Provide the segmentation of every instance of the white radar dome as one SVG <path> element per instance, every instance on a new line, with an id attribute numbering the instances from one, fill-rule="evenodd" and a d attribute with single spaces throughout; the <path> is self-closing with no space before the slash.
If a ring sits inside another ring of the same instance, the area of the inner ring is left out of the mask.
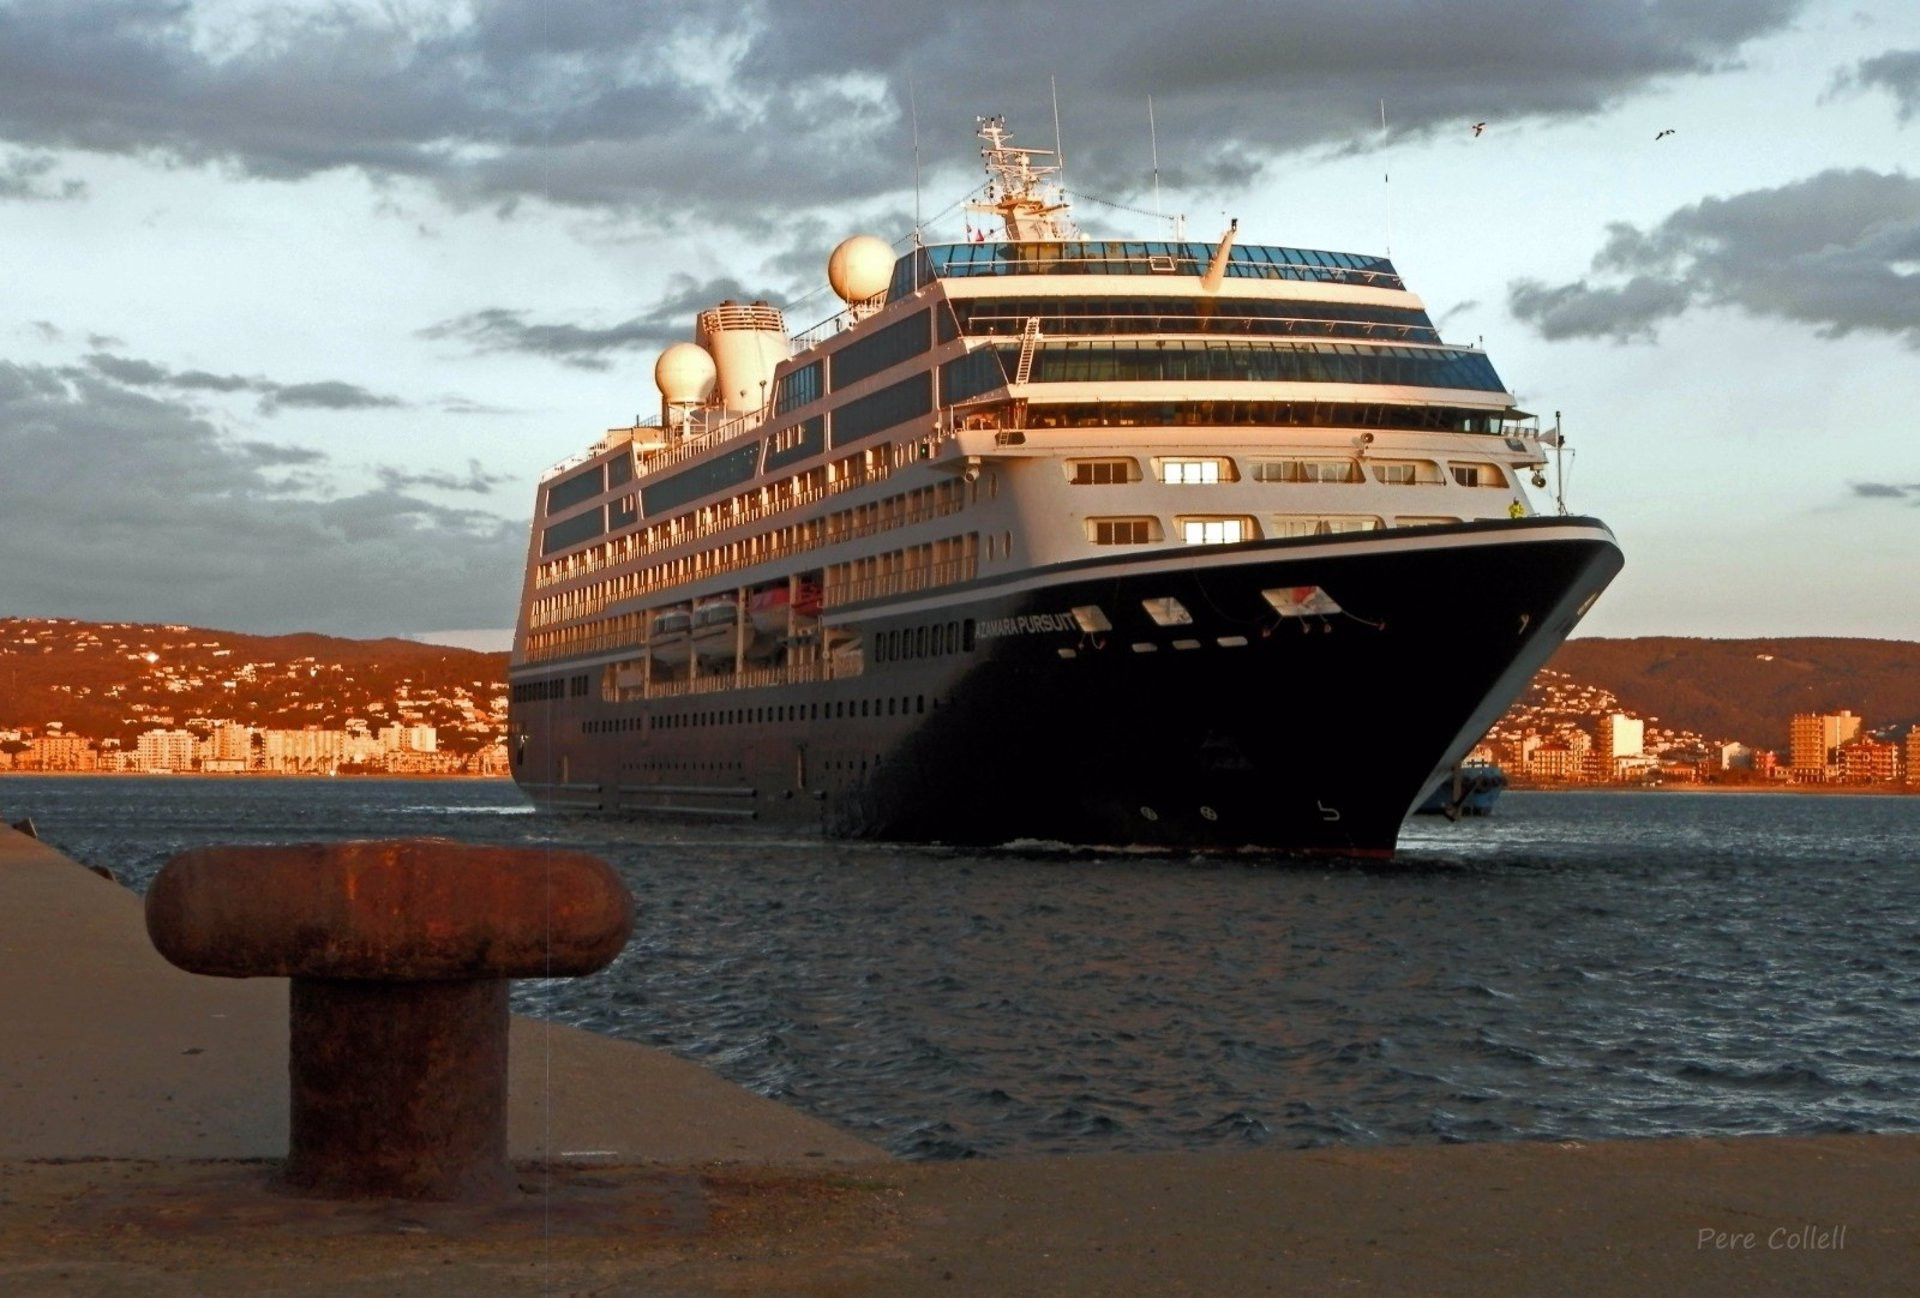
<path id="1" fill-rule="evenodd" d="M 892 249 L 884 240 L 870 234 L 859 234 L 842 241 L 831 254 L 828 265 L 829 282 L 841 299 L 850 304 L 863 302 L 883 292 L 889 287 L 895 261 Z"/>
<path id="2" fill-rule="evenodd" d="M 657 385 L 665 401 L 672 404 L 704 405 L 712 395 L 716 379 L 716 366 L 713 358 L 705 348 L 690 342 L 678 342 L 667 348 L 658 358 L 654 372 Z"/>

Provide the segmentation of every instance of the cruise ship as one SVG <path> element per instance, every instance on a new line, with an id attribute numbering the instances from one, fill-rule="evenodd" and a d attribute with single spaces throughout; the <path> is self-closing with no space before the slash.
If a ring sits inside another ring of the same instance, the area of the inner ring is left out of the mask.
<path id="1" fill-rule="evenodd" d="M 511 666 L 509 742 L 513 775 L 540 810 L 767 824 L 835 836 L 974 845 L 1021 843 L 1299 851 L 1390 857 L 1403 819 L 1448 775 L 1586 613 L 1623 561 L 1603 523 L 1536 504 L 1554 435 L 1515 403 L 1481 349 L 1447 344 L 1387 257 L 1245 243 L 1232 226 L 1215 242 L 1089 239 L 1073 223 L 1053 152 L 1014 146 L 1000 118 L 979 124 L 986 174 L 962 242 L 893 244 L 858 233 L 831 250 L 826 276 L 845 309 L 799 334 L 766 302 L 719 302 L 656 361 L 660 415 L 606 433 L 540 480 Z"/>

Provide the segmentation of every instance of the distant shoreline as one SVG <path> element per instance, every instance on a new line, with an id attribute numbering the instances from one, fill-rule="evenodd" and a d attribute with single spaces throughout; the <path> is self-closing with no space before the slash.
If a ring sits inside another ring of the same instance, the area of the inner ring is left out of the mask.
<path id="1" fill-rule="evenodd" d="M 1798 796 L 1909 796 L 1920 795 L 1920 786 L 1900 784 L 1718 784 L 1673 782 L 1652 785 L 1623 783 L 1528 783 L 1510 782 L 1508 792 L 1576 792 L 1678 794 L 1788 794 Z"/>
<path id="2" fill-rule="evenodd" d="M 29 778 L 142 778 L 235 780 L 340 779 L 374 779 L 436 781 L 501 781 L 512 779 L 508 774 L 490 775 L 444 772 L 342 772 L 333 774 L 313 772 L 270 772 L 264 771 L 228 772 L 80 771 L 36 771 L 0 770 L 0 780 L 14 777 Z"/>

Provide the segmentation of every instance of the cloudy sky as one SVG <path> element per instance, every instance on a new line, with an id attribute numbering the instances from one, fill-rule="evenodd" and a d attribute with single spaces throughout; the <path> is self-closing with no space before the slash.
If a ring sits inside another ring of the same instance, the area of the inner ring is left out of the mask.
<path id="1" fill-rule="evenodd" d="M 1616 528 L 1629 565 L 1585 626 L 1597 635 L 1920 635 L 1920 7 L 1907 0 L 1195 0 L 1185 4 L 1000 0 L 0 0 L 0 614 L 181 622 L 232 630 L 431 635 L 511 626 L 536 479 L 606 429 L 657 410 L 651 362 L 705 304 L 744 294 L 783 304 L 796 331 L 830 316 L 824 257 L 848 233 L 907 234 L 915 215 L 913 121 L 918 120 L 921 211 L 930 240 L 963 236 L 957 205 L 980 180 L 974 115 L 1001 112 L 1027 143 L 1051 143 L 1054 88 L 1076 214 L 1091 234 L 1166 237 L 1174 213 L 1205 240 L 1237 217 L 1243 241 L 1391 254 L 1453 341 L 1482 343 L 1527 408 L 1565 418 L 1569 505 Z"/>

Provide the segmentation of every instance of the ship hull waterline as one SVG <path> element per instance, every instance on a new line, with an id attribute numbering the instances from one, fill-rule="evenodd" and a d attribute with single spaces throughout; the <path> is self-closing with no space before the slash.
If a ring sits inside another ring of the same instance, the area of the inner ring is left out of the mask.
<path id="1" fill-rule="evenodd" d="M 1192 548 L 1073 564 L 833 610 L 832 620 L 876 646 L 885 632 L 972 622 L 977 637 L 969 650 L 876 663 L 842 679 L 648 699 L 556 698 L 517 706 L 510 725 L 519 738 L 513 773 L 539 810 L 647 817 L 754 820 L 840 837 L 982 846 L 1031 843 L 1221 850 L 1245 848 L 1390 858 L 1403 819 L 1507 709 L 1623 564 L 1612 535 L 1593 519 L 1540 517 L 1402 531 Z M 1319 588 L 1340 611 L 1283 616 L 1263 591 Z M 1174 598 L 1191 621 L 1159 626 L 1145 603 Z M 1089 633 L 1072 610 L 1097 607 L 1111 627 Z"/>

